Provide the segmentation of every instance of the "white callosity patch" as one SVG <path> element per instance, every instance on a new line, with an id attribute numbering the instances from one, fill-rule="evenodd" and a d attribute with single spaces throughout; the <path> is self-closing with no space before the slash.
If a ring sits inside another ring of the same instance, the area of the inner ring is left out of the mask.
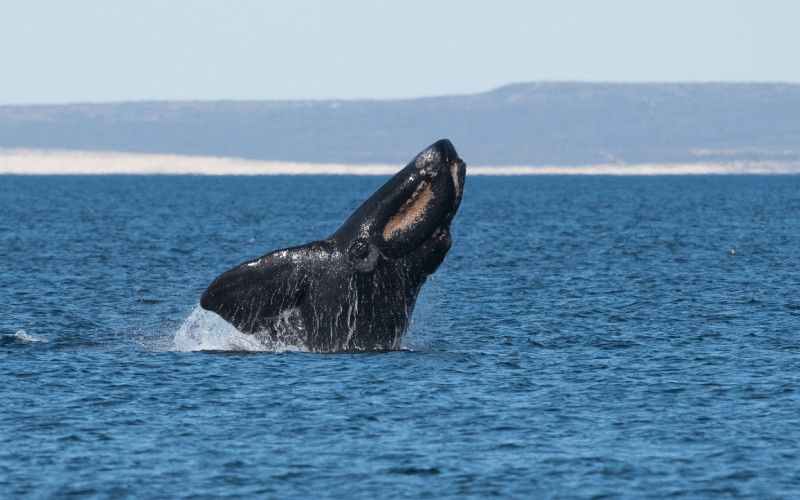
<path id="1" fill-rule="evenodd" d="M 461 195 L 461 187 L 459 178 L 458 173 L 458 169 L 459 167 L 457 163 L 453 163 L 450 167 L 451 173 L 453 180 L 455 191 L 457 197 Z"/>

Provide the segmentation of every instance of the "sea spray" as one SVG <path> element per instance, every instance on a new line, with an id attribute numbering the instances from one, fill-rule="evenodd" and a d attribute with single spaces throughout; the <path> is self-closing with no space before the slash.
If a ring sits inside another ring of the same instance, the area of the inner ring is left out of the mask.
<path id="1" fill-rule="evenodd" d="M 184 321 L 175 334 L 173 340 L 173 350 L 180 351 L 261 351 L 273 352 L 296 351 L 307 351 L 307 348 L 300 343 L 296 334 L 287 330 L 289 323 L 282 315 L 276 323 L 275 329 L 279 334 L 274 341 L 269 336 L 244 334 L 216 314 L 202 309 L 198 304 Z"/>
<path id="2" fill-rule="evenodd" d="M 263 351 L 268 350 L 266 346 L 257 340 L 254 336 L 241 333 L 230 324 L 214 313 L 204 310 L 198 305 L 185 320 L 174 335 L 174 349 L 178 351 L 201 351 L 205 350 L 220 351 Z"/>
<path id="3" fill-rule="evenodd" d="M 2 344 L 20 344 L 43 343 L 48 342 L 48 340 L 28 333 L 24 330 L 20 329 L 14 335 L 2 335 Z"/>

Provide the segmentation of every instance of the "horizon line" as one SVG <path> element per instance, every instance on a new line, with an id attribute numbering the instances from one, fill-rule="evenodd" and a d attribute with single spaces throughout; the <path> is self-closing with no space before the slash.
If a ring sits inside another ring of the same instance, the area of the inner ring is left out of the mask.
<path id="1" fill-rule="evenodd" d="M 436 98 L 466 97 L 493 93 L 509 87 L 528 85 L 601 85 L 616 86 L 661 85 L 777 85 L 800 86 L 800 82 L 757 80 L 647 80 L 635 81 L 581 80 L 531 80 L 525 81 L 511 82 L 483 90 L 466 93 L 450 93 L 422 95 L 411 97 L 383 97 L 345 98 L 329 97 L 284 99 L 276 98 L 231 98 L 227 97 L 211 98 L 172 99 L 168 98 L 127 98 L 102 101 L 98 100 L 74 101 L 50 101 L 11 103 L 0 103 L 0 107 L 19 107 L 93 105 L 163 103 L 263 103 L 267 102 L 278 103 L 356 102 L 367 102 L 386 101 L 395 102 L 420 100 Z"/>

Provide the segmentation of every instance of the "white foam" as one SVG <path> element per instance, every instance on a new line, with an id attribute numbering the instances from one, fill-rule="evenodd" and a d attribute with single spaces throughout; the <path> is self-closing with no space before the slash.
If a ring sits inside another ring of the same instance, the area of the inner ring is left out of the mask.
<path id="1" fill-rule="evenodd" d="M 29 334 L 24 330 L 18 330 L 13 336 L 14 340 L 18 342 L 30 343 L 47 342 L 49 341 L 46 339 Z"/>
<path id="2" fill-rule="evenodd" d="M 186 319 L 175 334 L 173 339 L 174 349 L 178 351 L 202 351 L 206 350 L 225 351 L 264 351 L 268 349 L 252 335 L 245 335 L 238 331 L 230 324 L 217 315 L 203 309 L 198 305 Z"/>
<path id="3" fill-rule="evenodd" d="M 236 351 L 265 352 L 308 351 L 305 346 L 280 341 L 276 342 L 270 342 L 256 335 L 243 334 L 216 314 L 202 309 L 198 304 L 185 320 L 174 335 L 172 349 L 178 351 Z"/>

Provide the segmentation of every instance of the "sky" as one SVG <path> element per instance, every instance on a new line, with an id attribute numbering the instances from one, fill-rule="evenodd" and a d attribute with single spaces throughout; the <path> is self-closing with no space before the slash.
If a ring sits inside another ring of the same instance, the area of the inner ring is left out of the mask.
<path id="1" fill-rule="evenodd" d="M 401 98 L 482 92 L 513 82 L 540 81 L 672 82 L 677 81 L 775 81 L 800 83 L 800 2 L 792 0 L 738 0 L 472 1 L 295 0 L 278 2 L 237 0 L 217 1 L 0 0 L 0 104 L 128 101 L 132 100 L 311 99 Z"/>

